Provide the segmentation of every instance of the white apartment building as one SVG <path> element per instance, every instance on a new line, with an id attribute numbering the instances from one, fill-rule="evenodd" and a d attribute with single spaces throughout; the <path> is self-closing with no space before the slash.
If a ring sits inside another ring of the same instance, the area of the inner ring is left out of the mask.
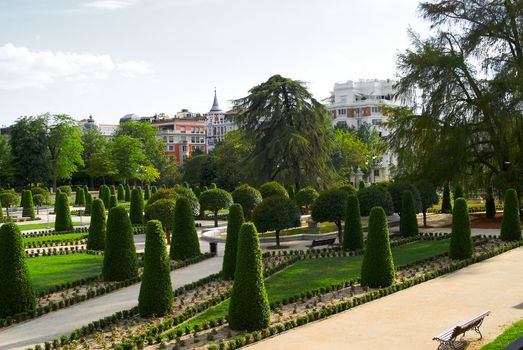
<path id="1" fill-rule="evenodd" d="M 226 133 L 230 131 L 238 128 L 233 119 L 234 115 L 231 113 L 226 113 L 222 111 L 219 105 L 217 97 L 216 90 L 214 92 L 214 99 L 213 104 L 210 110 L 206 115 L 207 150 L 209 151 L 213 149 L 219 143 L 224 140 Z"/>
<path id="2" fill-rule="evenodd" d="M 392 80 L 364 79 L 366 80 L 353 81 L 349 80 L 345 82 L 335 84 L 327 107 L 333 118 L 332 121 L 333 127 L 344 123 L 347 127 L 358 129 L 362 124 L 366 123 L 377 129 L 381 136 L 387 136 L 388 130 L 380 124 L 388 117 L 381 113 L 379 106 L 383 104 L 392 104 L 394 90 L 393 86 L 397 82 Z M 366 176 L 358 170 L 352 174 L 350 180 L 357 184 L 362 179 L 368 183 L 372 183 L 389 180 L 391 177 L 391 167 L 396 163 L 394 155 L 388 152 L 379 159 L 373 159 L 370 165 L 370 174 Z"/>

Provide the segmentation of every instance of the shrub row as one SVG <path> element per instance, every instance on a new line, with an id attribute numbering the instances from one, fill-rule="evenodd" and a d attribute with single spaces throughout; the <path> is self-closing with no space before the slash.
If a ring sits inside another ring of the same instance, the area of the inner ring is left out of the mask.
<path id="1" fill-rule="evenodd" d="M 58 233 L 54 230 L 45 230 L 26 233 L 25 234 L 22 230 L 22 234 L 24 238 L 41 237 L 50 236 L 60 234 L 60 235 L 64 234 L 73 233 L 87 233 L 88 231 L 88 227 L 77 227 L 72 230 L 73 231 L 64 232 L 60 232 Z"/>
<path id="2" fill-rule="evenodd" d="M 474 213 L 487 211 L 485 205 L 472 205 L 468 207 L 469 213 Z M 439 208 L 427 208 L 427 213 L 441 214 L 442 210 Z M 495 206 L 496 210 L 503 210 L 504 208 L 503 204 L 499 204 Z"/>
<path id="3" fill-rule="evenodd" d="M 44 256 L 64 255 L 71 254 L 90 254 L 103 255 L 103 252 L 99 251 L 94 251 L 88 250 L 84 247 L 76 246 L 70 247 L 62 247 L 49 249 L 40 251 L 40 248 L 34 251 L 26 252 L 26 257 L 29 258 Z"/>
<path id="4" fill-rule="evenodd" d="M 45 247 L 52 247 L 64 245 L 77 245 L 84 244 L 87 238 L 87 234 L 83 238 L 75 239 L 61 239 L 42 241 L 37 241 L 24 243 L 25 248 L 27 249 L 31 249 Z"/>

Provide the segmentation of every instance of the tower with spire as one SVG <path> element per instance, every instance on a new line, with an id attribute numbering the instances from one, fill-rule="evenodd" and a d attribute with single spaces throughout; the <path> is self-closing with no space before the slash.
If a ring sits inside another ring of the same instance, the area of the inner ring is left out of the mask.
<path id="1" fill-rule="evenodd" d="M 214 90 L 214 98 L 212 106 L 209 112 L 207 113 L 206 118 L 207 146 L 208 150 L 212 150 L 217 144 L 224 140 L 225 134 L 229 131 L 236 129 L 236 125 L 232 121 L 230 117 L 229 119 L 224 111 L 220 108 L 217 96 L 216 87 Z"/>

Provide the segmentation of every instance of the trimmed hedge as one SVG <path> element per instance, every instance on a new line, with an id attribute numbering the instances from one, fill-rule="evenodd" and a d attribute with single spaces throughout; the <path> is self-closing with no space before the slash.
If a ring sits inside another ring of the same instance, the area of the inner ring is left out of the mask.
<path id="1" fill-rule="evenodd" d="M 227 234 L 222 269 L 222 275 L 224 279 L 234 279 L 234 274 L 236 267 L 236 263 L 239 231 L 242 225 L 245 221 L 243 211 L 241 204 L 235 203 L 229 207 L 229 215 L 227 227 Z"/>
<path id="2" fill-rule="evenodd" d="M 22 202 L 21 204 L 23 208 L 22 213 L 22 217 L 28 217 L 32 219 L 36 218 L 35 217 L 35 213 L 33 199 L 32 192 L 29 190 L 24 190 L 22 193 Z"/>
<path id="3" fill-rule="evenodd" d="M 105 185 L 101 185 L 99 189 L 99 198 L 104 202 L 104 206 L 107 208 L 109 207 L 110 193 L 109 187 Z"/>
<path id="4" fill-rule="evenodd" d="M 360 208 L 358 199 L 356 195 L 352 194 L 347 197 L 347 205 L 345 221 L 343 243 L 343 250 L 350 250 L 352 251 L 364 249 L 364 244 L 363 231 L 361 223 Z"/>
<path id="5" fill-rule="evenodd" d="M 360 205 L 360 211 L 362 216 L 369 216 L 372 208 L 376 206 L 382 207 L 387 215 L 392 215 L 394 211 L 392 198 L 390 194 L 385 187 L 377 185 L 372 185 L 372 186 L 365 188 L 359 190 L 357 194 Z"/>
<path id="6" fill-rule="evenodd" d="M 176 201 L 174 217 L 174 223 L 170 249 L 170 258 L 176 260 L 184 260 L 196 256 L 200 254 L 200 248 L 191 207 L 189 200 L 185 197 L 181 197 Z"/>
<path id="7" fill-rule="evenodd" d="M 403 193 L 406 191 L 412 191 L 415 207 L 415 213 L 418 213 L 422 211 L 422 200 L 419 192 L 416 186 L 412 184 L 408 183 L 400 182 L 395 182 L 388 185 L 387 189 L 391 196 L 393 202 L 394 212 L 401 215 L 402 211 L 403 201 Z"/>
<path id="8" fill-rule="evenodd" d="M 334 222 L 338 229 L 338 235 L 339 243 L 341 244 L 343 239 L 342 222 L 346 217 L 348 192 L 338 189 L 331 189 L 320 193 L 318 197 L 312 206 L 312 219 L 317 222 Z"/>
<path id="9" fill-rule="evenodd" d="M 255 208 L 262 202 L 262 196 L 260 192 L 256 189 L 246 184 L 243 184 L 235 189 L 232 193 L 232 196 L 234 203 L 238 203 L 242 206 L 245 216 L 248 220 L 252 218 L 252 213 Z"/>
<path id="10" fill-rule="evenodd" d="M 413 236 L 417 236 L 419 233 L 417 218 L 416 213 L 416 209 L 414 203 L 414 197 L 412 191 L 407 190 L 402 193 L 402 206 L 400 220 L 400 234 L 404 237 Z"/>
<path id="11" fill-rule="evenodd" d="M 105 208 L 102 199 L 95 199 L 92 203 L 92 208 L 91 219 L 89 229 L 89 234 L 87 242 L 87 250 L 104 250 L 105 241 L 106 237 L 106 219 Z"/>
<path id="12" fill-rule="evenodd" d="M 265 289 L 263 274 L 262 258 L 262 254 L 259 240 L 255 226 L 251 223 L 244 223 L 241 227 L 238 242 L 238 251 L 234 283 L 230 300 L 228 321 L 231 329 L 252 331 L 262 329 L 268 327 L 270 323 L 270 308 L 267 293 Z"/>
<path id="13" fill-rule="evenodd" d="M 146 232 L 146 238 L 144 260 L 144 266 L 138 301 L 139 301 L 138 308 L 141 315 L 146 317 L 155 316 L 163 316 L 173 310 L 173 293 L 170 275 L 170 265 L 169 258 L 166 251 L 165 235 L 160 222 L 156 220 L 152 220 L 147 223 Z"/>
<path id="14" fill-rule="evenodd" d="M 368 231 L 368 237 L 363 259 L 361 271 L 361 284 L 365 286 L 373 287 L 385 287 L 389 286 L 394 282 L 395 276 L 395 268 L 390 246 L 389 233 L 386 214 L 382 207 L 374 207 L 371 211 L 369 220 Z"/>
<path id="15" fill-rule="evenodd" d="M 272 196 L 274 197 L 265 198 L 259 206 L 254 210 L 253 217 L 253 221 L 260 232 L 275 231 L 276 241 L 276 245 L 280 247 L 280 231 L 284 229 L 300 226 L 300 214 L 298 209 L 294 203 L 290 198 L 282 196 Z"/>
<path id="16" fill-rule="evenodd" d="M 504 211 L 501 229 L 500 238 L 505 241 L 517 241 L 522 239 L 519 206 L 518 196 L 515 189 L 509 189 L 505 191 L 504 204 Z"/>
<path id="17" fill-rule="evenodd" d="M 220 189 L 211 189 L 202 193 L 199 199 L 202 210 L 209 210 L 213 212 L 214 216 L 214 226 L 217 227 L 218 225 L 218 210 L 227 208 L 234 203 L 233 202 L 232 197 L 230 193 L 224 190 Z"/>
<path id="18" fill-rule="evenodd" d="M 179 196 L 184 197 L 188 199 L 191 205 L 193 216 L 197 216 L 200 215 L 200 204 L 199 199 L 193 191 L 183 186 L 177 185 L 174 188 L 174 190 Z"/>
<path id="19" fill-rule="evenodd" d="M 148 200 L 150 198 L 151 194 L 151 188 L 149 184 L 148 183 L 145 187 L 144 196 L 144 200 Z"/>
<path id="20" fill-rule="evenodd" d="M 446 183 L 443 190 L 443 195 L 442 199 L 441 212 L 444 213 L 452 213 L 452 205 L 450 197 L 450 190 L 449 185 L 450 184 Z"/>
<path id="21" fill-rule="evenodd" d="M 77 187 L 76 190 L 75 201 L 75 205 L 80 206 L 84 206 L 86 205 L 86 201 L 85 194 L 83 187 Z"/>
<path id="22" fill-rule="evenodd" d="M 61 192 L 58 196 L 56 203 L 56 210 L 55 215 L 56 213 L 55 224 L 55 231 L 59 232 L 68 231 L 73 231 L 73 226 L 70 214 L 70 210 L 68 198 L 66 193 Z"/>
<path id="23" fill-rule="evenodd" d="M 366 188 L 365 182 L 362 180 L 360 180 L 359 184 L 358 189 L 361 190 Z"/>
<path id="24" fill-rule="evenodd" d="M 117 197 L 118 201 L 125 201 L 125 189 L 123 185 L 124 184 L 119 184 L 117 190 Z"/>
<path id="25" fill-rule="evenodd" d="M 90 215 L 92 211 L 92 205 L 93 199 L 92 195 L 88 192 L 86 192 L 86 196 L 85 197 L 86 201 L 85 208 L 85 212 L 84 210 L 85 215 Z M 102 202 L 103 204 L 103 201 Z"/>
<path id="26" fill-rule="evenodd" d="M 472 257 L 473 251 L 473 245 L 471 236 L 470 221 L 466 200 L 463 198 L 457 198 L 454 202 L 454 206 L 452 218 L 452 226 L 449 257 L 453 259 L 467 259 Z"/>
<path id="27" fill-rule="evenodd" d="M 488 187 L 485 203 L 486 217 L 490 219 L 491 219 L 495 218 L 496 214 L 496 209 L 495 200 L 492 187 Z"/>
<path id="28" fill-rule="evenodd" d="M 114 195 L 117 196 L 116 188 L 114 184 L 113 184 L 109 186 L 110 192 L 110 196 Z"/>
<path id="29" fill-rule="evenodd" d="M 460 183 L 457 183 L 455 187 L 454 194 L 454 200 L 456 200 L 458 198 L 464 198 L 464 192 L 462 187 Z"/>
<path id="30" fill-rule="evenodd" d="M 304 212 L 308 213 L 310 211 L 311 207 L 314 202 L 319 196 L 319 194 L 314 187 L 310 186 L 302 188 L 298 191 L 295 197 L 296 204 L 297 204 L 300 209 L 305 208 Z"/>
<path id="31" fill-rule="evenodd" d="M 126 202 L 130 202 L 131 198 L 131 188 L 129 184 L 128 183 L 125 187 L 125 194 L 124 198 Z"/>
<path id="32" fill-rule="evenodd" d="M 162 223 L 165 233 L 167 237 L 167 242 L 170 243 L 171 235 L 171 231 L 173 227 L 174 223 L 174 215 L 175 211 L 176 201 L 171 199 L 160 199 L 151 204 L 146 206 L 145 212 L 145 216 L 144 221 L 153 220 L 158 220 Z"/>
<path id="33" fill-rule="evenodd" d="M 2 221 L 4 217 L 3 214 L 3 210 L 1 200 L 0 203 L 0 221 Z"/>
<path id="34" fill-rule="evenodd" d="M 125 207 L 118 206 L 110 209 L 107 221 L 107 226 L 104 257 L 102 273 L 106 281 L 121 281 L 133 278 L 138 275 L 138 265 L 131 224 Z"/>
<path id="35" fill-rule="evenodd" d="M 288 192 L 287 191 L 284 186 L 279 183 L 275 181 L 270 181 L 272 182 L 267 182 L 262 185 L 261 185 L 259 190 L 261 194 L 263 199 L 268 198 L 274 196 L 283 196 L 288 198 L 289 196 Z"/>
<path id="36" fill-rule="evenodd" d="M 117 196 L 113 194 L 110 197 L 109 201 L 109 205 L 108 210 L 109 210 L 119 205 L 118 204 Z"/>
<path id="37" fill-rule="evenodd" d="M 138 188 L 133 189 L 131 193 L 130 214 L 130 220 L 133 225 L 139 225 L 143 224 L 144 201 L 141 188 L 137 187 Z"/>

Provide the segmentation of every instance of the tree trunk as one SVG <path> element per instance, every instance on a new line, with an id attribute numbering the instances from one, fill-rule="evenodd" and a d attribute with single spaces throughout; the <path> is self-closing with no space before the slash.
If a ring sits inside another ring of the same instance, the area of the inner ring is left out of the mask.
<path id="1" fill-rule="evenodd" d="M 218 211 L 217 209 L 214 213 L 214 227 L 218 227 Z"/>
<path id="2" fill-rule="evenodd" d="M 338 228 L 338 234 L 339 244 L 342 245 L 342 228 L 341 221 L 336 221 L 336 224 Z"/>
<path id="3" fill-rule="evenodd" d="M 279 249 L 280 245 L 280 238 L 279 233 L 280 235 L 280 230 L 276 230 L 275 232 L 276 238 L 276 245 Z"/>
<path id="4" fill-rule="evenodd" d="M 166 234 L 167 245 L 170 245 L 170 239 L 171 237 L 170 230 L 166 229 L 164 230 Z"/>
<path id="5" fill-rule="evenodd" d="M 52 182 L 53 191 L 56 193 L 57 189 L 57 181 L 56 177 L 53 177 Z"/>

